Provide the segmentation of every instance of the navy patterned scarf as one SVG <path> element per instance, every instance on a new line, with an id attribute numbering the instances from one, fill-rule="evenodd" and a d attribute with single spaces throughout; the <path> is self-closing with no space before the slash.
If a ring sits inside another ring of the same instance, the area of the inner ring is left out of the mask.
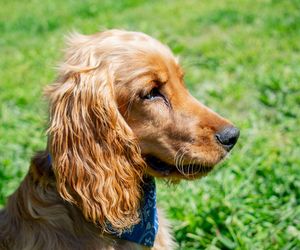
<path id="1" fill-rule="evenodd" d="M 158 231 L 158 218 L 156 204 L 156 188 L 155 181 L 153 177 L 145 177 L 144 182 L 142 186 L 144 195 L 141 205 L 140 210 L 140 222 L 121 234 L 122 235 L 116 235 L 118 238 L 134 242 L 138 244 L 143 245 L 151 248 L 154 244 L 155 238 Z"/>

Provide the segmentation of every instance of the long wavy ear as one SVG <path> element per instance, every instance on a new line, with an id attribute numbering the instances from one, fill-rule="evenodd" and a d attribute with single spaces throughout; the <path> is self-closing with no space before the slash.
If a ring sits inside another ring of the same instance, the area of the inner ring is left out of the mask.
<path id="1" fill-rule="evenodd" d="M 89 46 L 87 37 L 79 35 L 73 39 L 73 43 L 67 51 L 65 63 L 61 65 L 59 80 L 45 90 L 50 102 L 50 126 L 48 131 L 49 141 L 49 148 L 53 163 L 53 167 L 57 182 L 57 189 L 62 198 L 78 206 L 87 220 L 99 225 L 104 231 L 108 231 L 111 226 L 120 231 L 138 222 L 138 210 L 141 193 L 140 184 L 144 168 L 144 163 L 133 133 L 119 112 L 115 101 L 113 77 L 107 64 L 101 61 L 101 56 L 95 53 L 93 46 Z"/>

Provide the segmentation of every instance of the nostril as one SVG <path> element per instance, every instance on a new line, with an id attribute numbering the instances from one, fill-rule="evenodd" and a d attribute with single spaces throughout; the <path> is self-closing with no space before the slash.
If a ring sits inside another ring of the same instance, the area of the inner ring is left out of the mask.
<path id="1" fill-rule="evenodd" d="M 229 151 L 230 150 L 231 150 L 236 143 L 239 137 L 239 135 L 240 133 L 238 128 L 231 126 L 230 127 L 226 127 L 226 128 L 218 132 L 217 132 L 215 136 L 218 142 L 221 143 L 224 148 Z"/>

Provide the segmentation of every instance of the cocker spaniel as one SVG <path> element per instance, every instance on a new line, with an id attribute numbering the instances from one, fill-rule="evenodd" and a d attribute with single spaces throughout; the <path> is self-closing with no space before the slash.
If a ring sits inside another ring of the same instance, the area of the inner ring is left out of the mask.
<path id="1" fill-rule="evenodd" d="M 69 38 L 64 62 L 59 66 L 59 75 L 55 83 L 46 89 L 46 95 L 49 99 L 50 109 L 47 148 L 33 157 L 28 173 L 18 189 L 8 200 L 6 208 L 0 212 L 0 249 L 26 250 L 95 249 L 107 250 L 152 249 L 158 250 L 173 249 L 174 245 L 169 229 L 168 223 L 156 208 L 155 186 L 154 177 L 167 178 L 176 181 L 180 179 L 196 179 L 205 175 L 234 147 L 239 135 L 239 130 L 228 121 L 197 101 L 185 88 L 182 70 L 169 48 L 149 36 L 142 33 L 117 30 L 110 30 L 92 35 L 73 34 Z"/>

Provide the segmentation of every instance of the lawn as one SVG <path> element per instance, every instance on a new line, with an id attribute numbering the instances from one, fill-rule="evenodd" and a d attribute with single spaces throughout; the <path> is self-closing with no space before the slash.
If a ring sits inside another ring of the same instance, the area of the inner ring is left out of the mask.
<path id="1" fill-rule="evenodd" d="M 14 191 L 28 170 L 28 163 L 34 151 L 44 148 L 46 143 L 45 130 L 47 126 L 47 105 L 42 96 L 42 88 L 55 80 L 55 67 L 62 57 L 64 35 L 75 29 L 83 33 L 92 33 L 105 28 L 119 28 L 142 31 L 157 38 L 170 46 L 175 54 L 179 55 L 186 74 L 185 80 L 188 87 L 198 99 L 235 123 L 241 130 L 241 137 L 231 156 L 206 178 L 192 182 L 182 182 L 175 187 L 159 182 L 159 203 L 165 210 L 172 222 L 175 236 L 182 250 L 204 249 L 300 249 L 300 35 L 300 0 L 261 0 L 221 1 L 217 0 L 121 1 L 98 0 L 75 1 L 44 0 L 12 1 L 0 0 L 0 174 L 0 206 L 5 205 L 6 197 Z"/>

